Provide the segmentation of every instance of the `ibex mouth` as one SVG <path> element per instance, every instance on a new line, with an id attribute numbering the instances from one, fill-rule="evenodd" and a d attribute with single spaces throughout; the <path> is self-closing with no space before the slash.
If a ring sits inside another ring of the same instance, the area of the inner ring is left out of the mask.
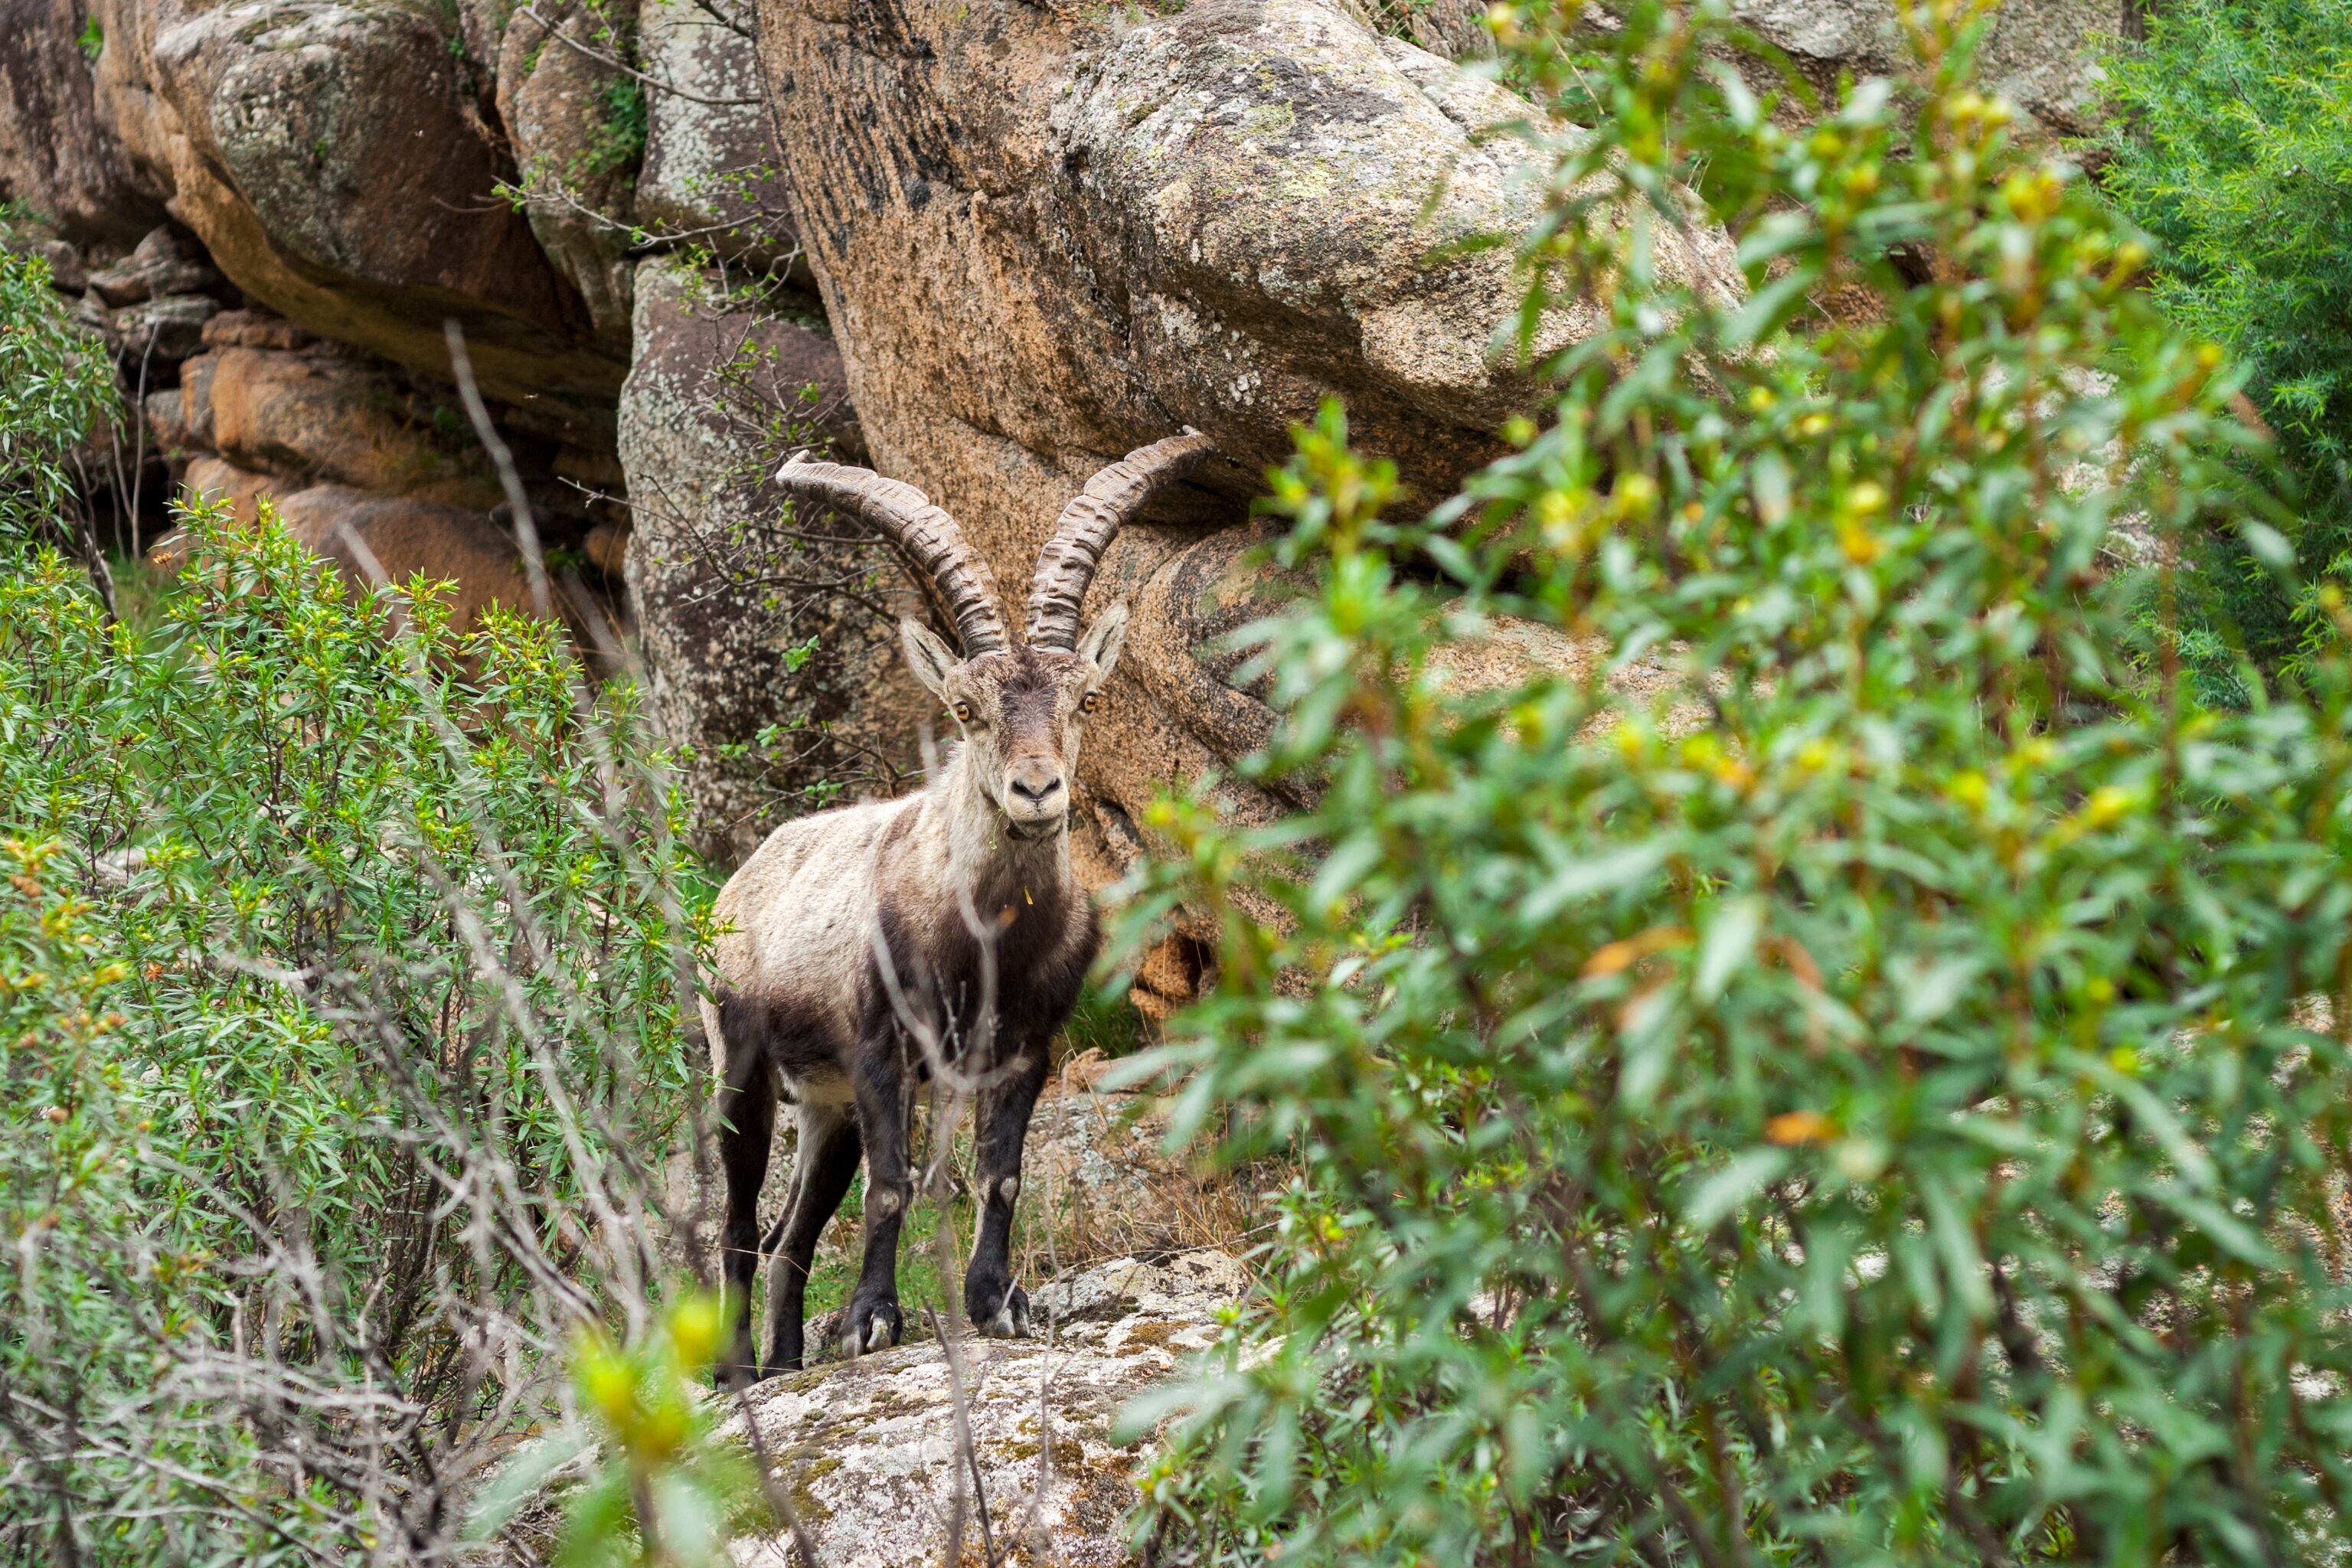
<path id="1" fill-rule="evenodd" d="M 1058 816 L 1049 819 L 1026 822 L 1006 818 L 1006 835 L 1018 841 L 1030 842 L 1051 837 L 1062 832 L 1066 825 L 1066 816 Z"/>

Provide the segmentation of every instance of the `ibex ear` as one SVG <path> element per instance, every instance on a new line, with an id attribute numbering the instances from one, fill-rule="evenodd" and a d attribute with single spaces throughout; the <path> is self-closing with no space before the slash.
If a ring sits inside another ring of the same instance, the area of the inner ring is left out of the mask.
<path id="1" fill-rule="evenodd" d="M 1112 603 L 1081 636 L 1076 651 L 1096 668 L 1099 677 L 1107 677 L 1114 667 L 1123 646 L 1129 613 L 1126 602 L 1122 600 Z"/>
<path id="2" fill-rule="evenodd" d="M 929 691 L 943 701 L 948 700 L 947 681 L 950 673 L 961 661 L 953 651 L 939 636 L 912 619 L 902 619 L 899 627 L 906 661 L 918 680 Z"/>

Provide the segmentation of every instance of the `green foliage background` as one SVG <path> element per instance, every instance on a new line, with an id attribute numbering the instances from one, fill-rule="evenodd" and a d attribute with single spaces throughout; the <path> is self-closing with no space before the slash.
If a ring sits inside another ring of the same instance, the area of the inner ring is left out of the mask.
<path id="1" fill-rule="evenodd" d="M 2187 651 L 2216 694 L 2243 701 L 2234 671 L 2233 639 L 2266 664 L 2285 663 L 2333 641 L 2315 586 L 2352 579 L 2352 5 L 2344 0 L 2168 0 L 2152 15 L 2145 43 L 2120 47 L 2105 63 L 2110 125 L 2088 151 L 2102 159 L 2101 185 L 2116 207 L 2157 241 L 2158 264 L 2149 281 L 2154 296 L 2181 331 L 2225 345 L 2242 369 L 2259 416 L 2274 429 L 2292 484 L 2301 586 L 2282 582 L 2229 535 L 2191 537 L 2195 572 L 2184 583 L 2198 636 Z"/>
<path id="2" fill-rule="evenodd" d="M 429 584 L 353 595 L 281 533 L 191 512 L 195 561 L 145 632 L 109 621 L 85 577 L 37 531 L 57 493 L 53 454 L 108 412 L 102 352 L 62 325 L 36 264 L 0 257 L 11 511 L 0 542 L 0 1557 L 134 1563 L 416 1560 L 455 1541 L 463 1499 L 505 1441 L 564 1410 L 562 1352 L 576 1325 L 609 1320 L 633 1336 L 648 1322 L 668 1194 L 660 1173 L 697 1075 L 679 1026 L 709 919 L 677 831 L 682 804 L 636 736 L 628 689 L 592 695 L 557 627 L 512 617 L 455 632 Z"/>
<path id="3" fill-rule="evenodd" d="M 1230 1125 L 1228 1153 L 1298 1159 L 1265 1289 L 1197 1379 L 1141 1413 L 1180 1417 L 1149 1479 L 1142 1539 L 1211 1562 L 1795 1563 L 2333 1562 L 2352 1534 L 2344 1074 L 2352 1001 L 2352 673 L 2340 601 L 2315 597 L 2313 637 L 2283 677 L 2242 663 L 2242 710 L 2214 705 L 2183 659 L 2178 541 L 2217 531 L 2273 564 L 2289 551 L 2238 475 L 2252 452 L 2222 353 L 2181 333 L 2139 288 L 2146 251 L 2064 163 L 2021 150 L 1969 65 L 1981 6 L 1908 7 L 1913 79 L 1852 85 L 1810 130 L 1788 130 L 1725 62 L 1741 42 L 1727 4 L 1627 4 L 1601 37 L 1534 0 L 1495 14 L 1515 75 L 1547 100 L 1598 107 L 1590 129 L 1523 127 L 1550 193 L 1551 223 L 1525 241 L 1531 326 L 1553 301 L 1598 289 L 1607 325 L 1555 363 L 1566 389 L 1539 428 L 1429 521 L 1390 520 L 1392 477 L 1328 413 L 1276 487 L 1302 598 L 1244 636 L 1285 722 L 1244 772 L 1319 793 L 1313 811 L 1246 833 L 1181 800 L 1160 815 L 1171 848 L 1139 888 L 1142 922 L 1180 900 L 1224 916 L 1217 990 L 1138 1071 L 1181 1071 L 1180 1132 Z M 1442 655 L 1530 622 L 1588 650 L 1590 674 L 1536 668 L 1500 690 L 1463 689 Z M 1654 236 L 1696 217 L 1691 189 L 1736 239 L 1745 294 L 1703 289 L 1654 266 Z M 1821 328 L 1808 296 L 1860 280 L 1889 301 L 1885 320 Z M 1904 254 L 1949 264 L 1914 286 Z"/>

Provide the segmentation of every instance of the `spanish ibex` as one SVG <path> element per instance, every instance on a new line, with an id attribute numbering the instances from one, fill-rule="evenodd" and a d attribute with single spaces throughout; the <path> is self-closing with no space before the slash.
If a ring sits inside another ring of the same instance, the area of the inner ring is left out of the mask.
<path id="1" fill-rule="evenodd" d="M 1080 634 L 1082 604 L 1105 549 L 1152 492 L 1193 468 L 1213 447 L 1189 428 L 1104 468 L 1066 508 L 1036 562 L 1023 637 L 1012 633 L 992 574 L 950 517 L 909 486 L 859 469 L 795 457 L 776 477 L 786 494 L 857 516 L 878 530 L 933 587 L 958 630 L 963 658 L 915 621 L 900 623 L 905 655 L 917 679 L 951 711 L 962 737 L 919 794 L 824 812 L 782 826 L 731 878 L 719 897 L 715 998 L 703 1004 L 719 1086 L 727 1202 L 722 1245 L 735 1338 L 721 1380 L 732 1385 L 803 1364 L 805 1281 L 820 1233 L 843 1199 L 863 1155 L 867 1172 L 862 1270 L 840 1328 L 851 1355 L 895 1344 L 903 1330 L 895 1281 L 898 1236 L 912 1194 L 908 1121 L 915 1087 L 938 1069 L 976 1087 L 978 1233 L 965 1279 L 965 1312 L 986 1333 L 1025 1334 L 1029 1302 L 1012 1277 L 1008 1248 L 1026 1127 L 1047 1069 L 1050 1038 L 1072 1009 L 1100 940 L 1092 903 L 1073 875 L 1066 839 L 1080 733 L 1120 650 L 1128 611 L 1118 602 Z M 763 1241 L 756 1221 L 780 1091 L 796 1108 L 797 1152 L 785 1210 Z M 765 1364 L 752 1362 L 749 1292 L 761 1256 L 773 1253 Z"/>

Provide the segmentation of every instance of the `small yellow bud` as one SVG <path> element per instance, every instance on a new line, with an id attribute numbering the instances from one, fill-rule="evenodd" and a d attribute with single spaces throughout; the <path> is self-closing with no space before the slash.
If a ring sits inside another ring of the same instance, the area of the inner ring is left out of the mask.
<path id="1" fill-rule="evenodd" d="M 690 1370 L 698 1370 L 709 1363 L 716 1354 L 723 1329 L 719 1303 L 710 1296 L 698 1294 L 680 1302 L 669 1316 L 669 1334 L 679 1361 Z"/>
<path id="2" fill-rule="evenodd" d="M 1782 1113 L 1769 1119 L 1765 1127 L 1765 1137 L 1772 1143 L 1786 1146 L 1824 1142 L 1837 1133 L 1836 1123 L 1818 1110 L 1800 1110 Z"/>
<path id="3" fill-rule="evenodd" d="M 626 1429 L 636 1409 L 637 1378 L 635 1370 L 622 1354 L 608 1345 L 598 1344 L 587 1351 L 580 1363 L 576 1383 L 585 1401 L 616 1429 Z"/>
<path id="4" fill-rule="evenodd" d="M 1866 566 L 1879 559 L 1885 549 L 1878 538 L 1856 521 L 1849 519 L 1839 528 L 1839 542 L 1842 552 L 1850 562 L 1858 566 Z"/>
<path id="5" fill-rule="evenodd" d="M 2095 828 L 2108 826 L 2132 812 L 2139 802 L 2135 793 L 2119 785 L 2109 784 L 2101 786 L 2093 792 L 2084 808 L 2084 816 L 2087 825 Z"/>

